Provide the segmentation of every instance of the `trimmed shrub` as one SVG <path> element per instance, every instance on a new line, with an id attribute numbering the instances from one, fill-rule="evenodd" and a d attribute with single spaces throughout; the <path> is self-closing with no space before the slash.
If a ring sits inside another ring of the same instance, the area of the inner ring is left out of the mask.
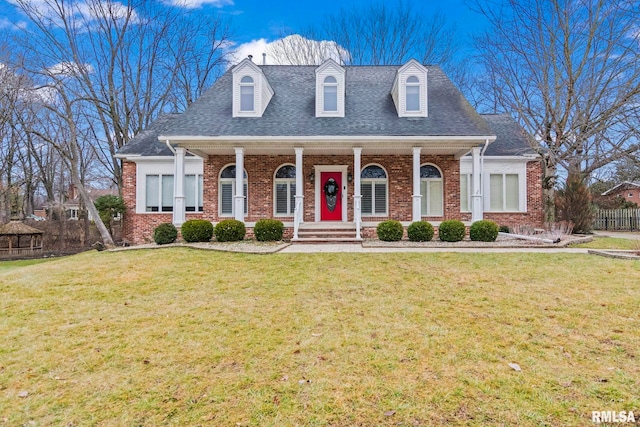
<path id="1" fill-rule="evenodd" d="M 254 227 L 254 235 L 258 241 L 278 241 L 282 240 L 284 229 L 283 222 L 275 219 L 262 219 L 257 221 Z"/>
<path id="2" fill-rule="evenodd" d="M 441 223 L 438 229 L 438 234 L 441 241 L 450 242 L 454 242 L 463 241 L 465 234 L 465 226 L 461 221 L 457 220 L 446 220 Z"/>
<path id="3" fill-rule="evenodd" d="M 185 222 L 181 227 L 181 232 L 183 239 L 187 242 L 209 242 L 213 236 L 213 225 L 209 221 L 201 219 L 193 219 Z"/>
<path id="4" fill-rule="evenodd" d="M 219 222 L 215 227 L 215 232 L 216 240 L 220 242 L 237 241 L 243 240 L 246 233 L 246 229 L 244 223 L 240 221 L 233 219 L 227 219 Z"/>
<path id="5" fill-rule="evenodd" d="M 473 223 L 470 228 L 470 239 L 473 241 L 491 242 L 495 241 L 498 235 L 499 230 L 498 226 L 495 222 L 488 220 L 481 220 Z"/>
<path id="6" fill-rule="evenodd" d="M 417 242 L 424 242 L 429 241 L 433 238 L 434 234 L 434 229 L 432 225 L 428 222 L 424 221 L 417 221 L 410 224 L 407 230 L 408 237 L 410 241 Z"/>
<path id="7" fill-rule="evenodd" d="M 399 221 L 393 220 L 387 220 L 379 223 L 376 230 L 378 238 L 383 241 L 399 241 L 402 239 L 404 230 L 402 225 Z"/>
<path id="8" fill-rule="evenodd" d="M 161 245 L 165 244 L 169 244 L 175 242 L 177 238 L 178 232 L 175 226 L 171 223 L 163 223 L 154 228 L 153 238 L 156 244 Z"/>
<path id="9" fill-rule="evenodd" d="M 509 227 L 510 226 L 502 225 L 500 226 L 499 227 L 499 232 L 506 233 L 510 233 L 511 231 Z"/>

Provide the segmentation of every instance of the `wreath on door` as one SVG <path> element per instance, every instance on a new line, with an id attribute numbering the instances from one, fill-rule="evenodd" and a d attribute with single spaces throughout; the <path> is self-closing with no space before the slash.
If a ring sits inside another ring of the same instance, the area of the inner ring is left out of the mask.
<path id="1" fill-rule="evenodd" d="M 325 196 L 327 208 L 329 212 L 333 212 L 336 206 L 337 202 L 337 196 L 339 191 L 339 187 L 337 183 L 334 178 L 329 178 L 325 183 L 323 189 Z"/>

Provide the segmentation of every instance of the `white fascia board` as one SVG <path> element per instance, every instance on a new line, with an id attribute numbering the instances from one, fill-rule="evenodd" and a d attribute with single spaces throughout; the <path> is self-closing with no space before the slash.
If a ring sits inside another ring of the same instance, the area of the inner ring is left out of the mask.
<path id="1" fill-rule="evenodd" d="M 486 155 L 482 157 L 486 160 L 506 161 L 513 162 L 528 162 L 537 160 L 541 157 L 538 156 L 531 156 L 527 155 L 523 156 L 486 156 Z M 466 155 L 460 158 L 461 161 L 465 161 L 472 162 L 472 156 L 466 156 Z"/>
<path id="2" fill-rule="evenodd" d="M 496 135 L 482 136 L 343 136 L 337 135 L 289 136 L 170 136 L 159 135 L 158 140 L 168 140 L 172 143 L 189 142 L 225 142 L 234 143 L 275 142 L 303 143 L 308 142 L 436 142 L 453 141 L 476 142 L 484 143 L 487 139 L 491 142 L 496 139 Z"/>

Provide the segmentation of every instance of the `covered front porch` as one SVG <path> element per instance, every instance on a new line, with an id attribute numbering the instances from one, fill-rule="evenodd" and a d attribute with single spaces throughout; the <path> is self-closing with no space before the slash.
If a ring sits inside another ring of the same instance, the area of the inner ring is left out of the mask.
<path id="1" fill-rule="evenodd" d="M 185 154 L 189 152 L 203 158 L 205 165 L 205 201 L 204 216 L 216 222 L 229 216 L 250 225 L 261 218 L 277 218 L 292 227 L 292 239 L 298 240 L 304 224 L 353 224 L 355 239 L 362 239 L 362 228 L 386 219 L 396 219 L 407 223 L 427 219 L 432 222 L 447 219 L 460 219 L 460 189 L 459 158 L 471 153 L 473 168 L 470 181 L 471 196 L 469 205 L 472 222 L 483 218 L 483 205 L 480 179 L 482 171 L 482 152 L 494 137 L 447 137 L 381 138 L 377 139 L 316 137 L 296 138 L 200 138 L 174 138 L 166 141 L 174 152 L 174 168 L 175 172 L 173 222 L 179 227 L 185 220 L 184 168 Z M 442 191 L 442 211 L 425 212 L 425 181 L 424 172 L 426 167 L 439 171 Z M 289 174 L 290 207 L 284 215 L 280 212 L 277 186 L 279 165 L 288 165 Z M 237 172 L 231 177 L 233 193 L 226 198 L 220 185 L 222 173 L 231 164 Z M 223 205 L 228 202 L 230 210 L 224 212 Z"/>

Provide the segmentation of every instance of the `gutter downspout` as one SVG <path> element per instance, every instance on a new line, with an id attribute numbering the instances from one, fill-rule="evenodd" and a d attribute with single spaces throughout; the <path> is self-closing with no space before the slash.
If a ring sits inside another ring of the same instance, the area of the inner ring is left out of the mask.
<path id="1" fill-rule="evenodd" d="M 172 147 L 169 141 L 170 140 L 165 140 L 165 143 L 166 145 L 173 154 L 175 155 L 176 153 L 175 149 Z"/>

